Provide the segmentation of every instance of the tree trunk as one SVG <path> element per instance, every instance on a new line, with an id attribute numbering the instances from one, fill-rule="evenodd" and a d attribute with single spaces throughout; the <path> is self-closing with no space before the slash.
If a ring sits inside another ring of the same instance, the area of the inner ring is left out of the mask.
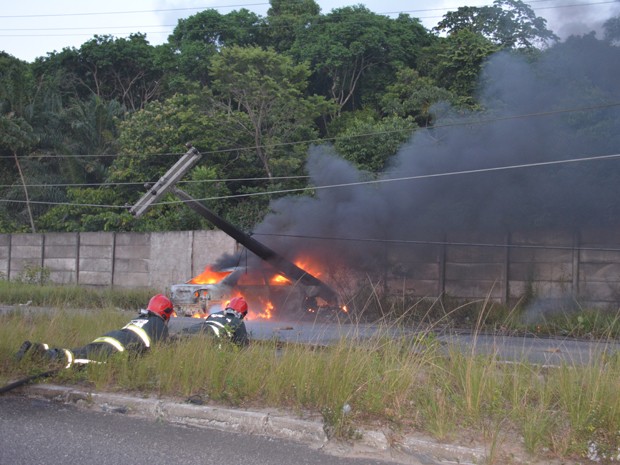
<path id="1" fill-rule="evenodd" d="M 15 160 L 25 193 L 26 203 L 30 221 L 32 233 L 36 233 L 32 212 L 30 206 L 28 193 L 27 188 L 23 174 L 18 158 L 17 153 L 13 151 Z"/>

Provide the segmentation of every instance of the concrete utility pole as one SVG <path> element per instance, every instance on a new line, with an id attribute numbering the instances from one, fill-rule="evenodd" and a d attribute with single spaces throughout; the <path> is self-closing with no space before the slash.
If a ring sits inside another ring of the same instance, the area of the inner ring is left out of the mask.
<path id="1" fill-rule="evenodd" d="M 197 162 L 201 159 L 202 155 L 198 150 L 188 143 L 188 151 L 170 168 L 166 174 L 159 179 L 130 209 L 129 211 L 136 217 L 141 217 L 152 204 L 156 202 L 167 192 L 190 170 L 194 167 Z"/>

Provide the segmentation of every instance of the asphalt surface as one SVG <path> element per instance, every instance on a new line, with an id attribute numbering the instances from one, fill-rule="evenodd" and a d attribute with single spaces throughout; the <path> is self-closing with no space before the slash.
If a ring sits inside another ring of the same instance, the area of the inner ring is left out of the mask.
<path id="1" fill-rule="evenodd" d="M 322 465 L 327 463 L 335 465 L 379 465 L 391 462 L 370 459 L 338 457 L 309 446 L 281 439 L 214 429 L 190 427 L 167 422 L 130 416 L 113 410 L 107 413 L 81 409 L 74 405 L 33 398 L 2 396 L 0 400 L 0 465 L 120 465 L 124 464 L 141 465 L 172 465 L 191 464 L 220 465 L 224 464 L 263 465 Z"/>
<path id="2" fill-rule="evenodd" d="M 564 338 L 546 338 L 531 336 L 514 336 L 464 333 L 438 334 L 437 338 L 446 351 L 457 350 L 479 354 L 494 355 L 500 360 L 511 362 L 526 362 L 547 365 L 559 365 L 563 363 L 578 365 L 591 363 L 604 353 L 620 352 L 620 342 L 610 341 L 599 342 Z M 418 334 L 415 330 L 382 328 L 369 324 L 351 324 L 315 321 L 290 321 L 250 320 L 245 322 L 251 340 L 277 340 L 282 342 L 327 345 L 335 343 L 342 339 L 364 339 L 379 334 L 383 335 L 387 332 L 394 337 L 414 338 Z M 169 329 L 172 334 L 196 322 L 196 318 L 178 317 L 170 320 Z"/>

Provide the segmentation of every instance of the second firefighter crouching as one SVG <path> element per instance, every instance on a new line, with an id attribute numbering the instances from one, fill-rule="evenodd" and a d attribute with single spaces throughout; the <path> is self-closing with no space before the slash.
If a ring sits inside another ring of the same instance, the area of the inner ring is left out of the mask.
<path id="1" fill-rule="evenodd" d="M 24 341 L 16 356 L 19 360 L 27 353 L 44 356 L 52 360 L 64 360 L 66 368 L 76 365 L 84 365 L 90 363 L 100 363 L 113 354 L 120 352 L 142 353 L 150 348 L 154 343 L 168 338 L 168 321 L 173 312 L 173 304 L 166 296 L 159 294 L 150 299 L 147 309 L 140 310 L 139 315 L 122 328 L 118 330 L 111 331 L 97 338 L 87 345 L 73 349 L 59 348 L 50 348 L 47 344 Z"/>
<path id="2" fill-rule="evenodd" d="M 243 297 L 236 297 L 230 300 L 223 311 L 215 312 L 209 315 L 206 319 L 197 322 L 179 332 L 174 339 L 192 335 L 203 334 L 229 340 L 239 346 L 247 346 L 249 343 L 248 333 L 243 319 L 248 314 L 248 305 Z"/>

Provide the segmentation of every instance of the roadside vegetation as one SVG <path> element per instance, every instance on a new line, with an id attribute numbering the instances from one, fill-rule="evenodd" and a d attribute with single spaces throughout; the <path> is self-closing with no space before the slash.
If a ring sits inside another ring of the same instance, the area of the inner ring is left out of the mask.
<path id="1" fill-rule="evenodd" d="M 600 341 L 600 356 L 594 357 L 588 366 L 568 363 L 557 366 L 542 366 L 528 362 L 504 363 L 495 356 L 461 349 L 436 337 L 438 325 L 420 324 L 414 335 L 403 336 L 400 330 L 413 325 L 402 318 L 380 320 L 378 333 L 372 338 L 346 338 L 330 346 L 291 344 L 276 340 L 255 342 L 245 349 L 219 344 L 207 338 L 199 337 L 156 346 L 151 352 L 139 358 L 120 355 L 108 363 L 79 370 L 62 370 L 51 382 L 95 389 L 184 399 L 199 404 L 277 408 L 322 418 L 327 432 L 334 437 L 355 440 L 362 426 L 378 427 L 392 431 L 396 442 L 399 434 L 415 431 L 430 435 L 441 441 L 476 443 L 487 448 L 487 463 L 506 463 L 510 454 L 526 452 L 537 458 L 592 460 L 604 463 L 619 460 L 620 426 L 620 353 L 611 348 L 618 321 L 584 315 L 585 320 L 597 324 L 612 323 L 606 332 L 602 326 L 596 331 L 610 336 Z M 96 311 L 76 311 L 67 301 L 60 309 L 46 312 L 23 309 L 5 312 L 0 315 L 0 384 L 50 368 L 42 360 L 26 359 L 18 364 L 12 357 L 23 340 L 46 342 L 54 346 L 75 347 L 125 324 L 130 313 L 106 304 Z M 494 305 L 482 303 L 470 327 L 474 334 L 482 331 Z M 464 306 L 453 309 L 454 314 L 464 311 Z"/>
<path id="2" fill-rule="evenodd" d="M 144 308 L 150 299 L 156 292 L 149 289 L 131 289 L 121 290 L 108 288 L 98 289 L 86 288 L 73 285 L 37 284 L 37 281 L 28 280 L 16 281 L 0 280 L 0 305 L 11 305 L 17 308 L 40 307 L 50 307 L 60 309 L 70 308 L 77 309 L 135 309 Z"/>

